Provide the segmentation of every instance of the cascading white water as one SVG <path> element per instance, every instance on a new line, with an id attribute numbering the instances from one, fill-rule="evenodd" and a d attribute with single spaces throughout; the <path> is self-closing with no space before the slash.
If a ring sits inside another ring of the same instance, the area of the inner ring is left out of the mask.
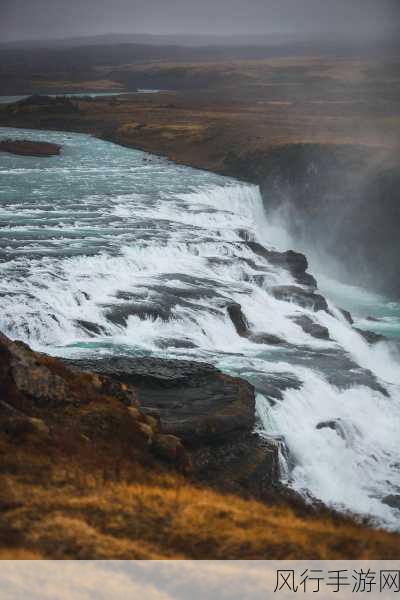
<path id="1" fill-rule="evenodd" d="M 63 157 L 39 159 L 0 155 L 0 247 L 0 329 L 13 338 L 21 338 L 35 348 L 63 356 L 122 354 L 127 356 L 154 355 L 211 362 L 220 368 L 248 379 L 256 386 L 259 434 L 285 443 L 290 461 L 281 453 L 282 475 L 290 484 L 340 508 L 370 515 L 388 527 L 399 528 L 400 511 L 382 502 L 385 497 L 400 495 L 400 382 L 398 356 L 386 342 L 370 347 L 331 302 L 329 313 L 302 308 L 295 303 L 276 299 L 270 291 L 276 285 L 297 285 L 291 274 L 253 251 L 246 238 L 271 248 L 271 240 L 285 244 L 284 233 L 270 228 L 257 187 L 180 166 L 81 135 L 1 130 L 0 137 L 41 138 L 63 144 Z M 275 334 L 288 343 L 278 347 L 239 336 L 225 308 L 232 301 L 239 303 L 253 333 Z M 328 328 L 331 340 L 315 339 L 291 319 L 303 315 Z M 270 381 L 286 382 L 279 398 L 269 393 Z"/>

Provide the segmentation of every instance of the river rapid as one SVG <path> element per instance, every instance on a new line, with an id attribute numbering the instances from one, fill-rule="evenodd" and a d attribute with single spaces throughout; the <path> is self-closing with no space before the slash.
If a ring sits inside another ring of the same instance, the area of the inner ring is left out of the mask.
<path id="1" fill-rule="evenodd" d="M 357 326 L 378 329 L 396 339 L 400 332 L 399 305 L 329 280 L 329 273 L 314 273 L 328 302 L 329 311 L 302 307 L 292 298 L 276 298 L 276 287 L 299 285 L 290 273 L 254 251 L 248 241 L 257 242 L 268 248 L 290 249 L 290 239 L 269 222 L 258 188 L 210 173 L 176 165 L 143 152 L 127 149 L 85 135 L 1 129 L 0 138 L 39 139 L 63 145 L 61 157 L 37 158 L 0 153 L 0 330 L 13 339 L 21 339 L 37 350 L 64 357 L 153 356 L 210 362 L 227 373 L 241 376 L 255 385 L 257 396 L 257 429 L 260 435 L 282 441 L 282 479 L 292 487 L 341 510 L 369 516 L 377 524 L 392 529 L 400 529 L 400 510 L 394 506 L 400 498 L 400 359 L 396 341 L 368 344 L 338 308 L 351 308 Z M 240 305 L 255 338 L 240 337 L 226 309 L 232 301 Z M 329 339 L 318 339 L 305 332 L 297 322 L 302 316 L 329 330 Z M 286 343 L 278 345 L 262 342 L 261 333 L 275 335 Z M 381 320 L 369 321 L 369 314 Z"/>

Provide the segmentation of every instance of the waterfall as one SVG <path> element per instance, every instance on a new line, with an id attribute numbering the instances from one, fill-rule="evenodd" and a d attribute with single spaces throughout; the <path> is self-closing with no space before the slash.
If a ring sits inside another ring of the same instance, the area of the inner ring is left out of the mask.
<path id="1" fill-rule="evenodd" d="M 257 391 L 257 432 L 279 444 L 281 481 L 332 506 L 370 517 L 389 528 L 400 527 L 400 511 L 387 503 L 387 497 L 400 497 L 400 448 L 398 442 L 400 418 L 400 393 L 399 358 L 394 345 L 384 342 L 369 344 L 343 315 L 328 293 L 326 309 L 314 311 L 314 291 L 299 281 L 288 268 L 257 250 L 259 244 L 270 251 L 277 245 L 288 250 L 289 239 L 283 230 L 270 226 L 258 187 L 177 165 L 83 135 L 1 129 L 0 136 L 43 139 L 63 145 L 63 156 L 40 159 L 0 155 L 1 192 L 0 197 L 0 329 L 10 337 L 24 340 L 37 350 L 68 357 L 111 355 L 138 356 L 150 355 L 210 362 L 227 372 L 249 379 Z M 239 306 L 250 334 L 240 335 L 226 307 Z"/>

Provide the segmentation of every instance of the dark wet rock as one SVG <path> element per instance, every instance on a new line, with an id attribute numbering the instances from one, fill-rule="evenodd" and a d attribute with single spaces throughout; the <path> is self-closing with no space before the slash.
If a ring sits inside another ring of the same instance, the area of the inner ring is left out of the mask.
<path id="1" fill-rule="evenodd" d="M 328 307 L 327 303 L 324 297 L 311 291 L 292 285 L 283 285 L 281 286 L 275 286 L 269 289 L 271 293 L 276 299 L 295 303 L 302 307 L 316 311 L 322 310 L 327 311 Z"/>
<path id="2" fill-rule="evenodd" d="M 238 431 L 250 431 L 254 424 L 254 392 L 252 386 L 246 382 L 223 374 L 211 365 L 188 361 L 166 360 L 151 358 L 132 359 L 115 357 L 96 360 L 72 361 L 74 365 L 84 370 L 98 373 L 116 381 L 136 388 L 139 402 L 145 407 L 156 408 L 160 413 L 163 432 L 178 436 L 191 446 L 204 442 L 224 439 Z"/>
<path id="3" fill-rule="evenodd" d="M 287 346 L 288 344 L 285 340 L 276 335 L 265 333 L 261 333 L 257 334 L 252 334 L 247 337 L 251 342 L 259 344 L 264 344 L 276 346 Z"/>
<path id="4" fill-rule="evenodd" d="M 228 304 L 227 309 L 228 314 L 239 336 L 243 337 L 247 337 L 249 334 L 248 323 L 246 318 L 242 311 L 240 304 L 236 303 Z"/>
<path id="5" fill-rule="evenodd" d="M 366 320 L 373 322 L 379 322 L 382 320 L 373 316 L 368 316 L 367 315 Z"/>
<path id="6" fill-rule="evenodd" d="M 59 145 L 47 142 L 28 140 L 14 140 L 9 139 L 5 140 L 0 140 L 0 151 L 22 156 L 43 157 L 58 156 L 61 152 L 62 147 Z"/>
<path id="7" fill-rule="evenodd" d="M 293 364 L 315 369 L 315 371 L 320 372 L 327 380 L 331 384 L 342 389 L 347 389 L 354 386 L 364 386 L 379 392 L 388 398 L 389 394 L 386 389 L 371 371 L 363 368 L 356 364 L 347 353 L 340 349 L 332 348 L 328 348 L 316 350 L 312 348 L 302 347 L 290 353 L 290 360 Z"/>
<path id="8" fill-rule="evenodd" d="M 239 229 L 235 231 L 241 239 L 245 241 L 254 241 L 254 234 L 253 232 L 246 229 Z"/>
<path id="9" fill-rule="evenodd" d="M 388 506 L 400 510 L 400 494 L 391 494 L 383 498 L 382 502 Z"/>
<path id="10" fill-rule="evenodd" d="M 385 336 L 376 333 L 371 331 L 359 329 L 360 328 L 354 328 L 368 343 L 372 344 L 377 343 L 383 341 L 385 341 Z"/>
<path id="11" fill-rule="evenodd" d="M 354 321 L 350 312 L 344 309 L 340 308 L 339 309 L 340 311 L 346 320 L 349 324 L 353 325 Z"/>
<path id="12" fill-rule="evenodd" d="M 115 357 L 80 361 L 66 361 L 77 369 L 97 373 L 133 391 L 143 410 L 156 411 L 160 418 L 161 434 L 168 436 L 158 443 L 156 435 L 152 436 L 152 444 L 156 444 L 158 454 L 167 460 L 176 453 L 175 439 L 179 438 L 192 451 L 193 469 L 197 477 L 209 483 L 235 489 L 247 489 L 255 493 L 277 481 L 278 449 L 275 443 L 263 442 L 252 433 L 255 425 L 255 399 L 252 385 L 240 379 L 225 375 L 211 365 L 196 362 L 145 358 L 128 359 Z"/>
<path id="13" fill-rule="evenodd" d="M 345 439 L 345 434 L 343 426 L 340 419 L 332 419 L 334 420 L 323 421 L 317 424 L 316 427 L 317 430 L 328 429 L 330 429 L 334 431 L 343 439 Z"/>
<path id="14" fill-rule="evenodd" d="M 196 344 L 189 339 L 183 339 L 161 338 L 155 341 L 155 342 L 159 348 L 166 349 L 174 348 L 181 349 L 191 349 L 196 348 Z"/>
<path id="15" fill-rule="evenodd" d="M 151 318 L 152 319 L 159 318 L 165 321 L 172 318 L 174 308 L 178 305 L 181 308 L 186 308 L 198 311 L 205 310 L 219 314 L 222 312 L 209 306 L 206 308 L 200 305 L 198 301 L 202 299 L 213 298 L 218 298 L 219 296 L 214 290 L 203 287 L 186 289 L 164 285 L 154 285 L 150 287 L 147 286 L 135 293 L 130 292 L 120 291 L 116 294 L 116 299 L 126 301 L 125 304 L 110 305 L 107 307 L 112 314 L 117 306 L 122 311 L 121 315 L 130 311 L 141 319 Z"/>
<path id="16" fill-rule="evenodd" d="M 140 320 L 151 319 L 160 319 L 167 322 L 172 316 L 171 306 L 163 306 L 151 303 L 126 303 L 124 304 L 112 305 L 106 308 L 104 315 L 107 320 L 117 325 L 125 326 L 130 316 L 137 316 Z"/>
<path id="17" fill-rule="evenodd" d="M 324 326 L 314 322 L 311 318 L 306 315 L 301 315 L 299 316 L 292 317 L 292 319 L 295 323 L 301 327 L 304 332 L 310 335 L 315 338 L 320 339 L 329 340 L 330 338 L 329 332 L 328 328 Z"/>
<path id="18" fill-rule="evenodd" d="M 267 274 L 245 274 L 242 280 L 256 285 L 260 287 L 263 287 L 266 282 L 268 281 L 269 275 Z"/>
<path id="19" fill-rule="evenodd" d="M 264 440 L 255 434 L 241 434 L 221 445 L 205 445 L 195 449 L 192 453 L 193 468 L 198 479 L 226 491 L 245 491 L 263 499 L 278 484 L 280 475 L 279 468 L 279 445 L 272 440 Z"/>
<path id="20" fill-rule="evenodd" d="M 316 287 L 316 281 L 313 276 L 307 273 L 308 265 L 307 259 L 303 254 L 295 252 L 291 250 L 284 252 L 280 252 L 273 250 L 268 250 L 260 244 L 256 242 L 248 241 L 247 245 L 255 254 L 264 258 L 271 264 L 275 266 L 287 269 L 299 283 L 312 287 Z"/>
<path id="21" fill-rule="evenodd" d="M 317 288 L 317 281 L 314 276 L 309 273 L 304 273 L 302 274 L 297 274 L 296 277 L 297 282 L 302 285 L 306 286 L 314 290 Z"/>
<path id="22" fill-rule="evenodd" d="M 232 303 L 227 306 L 228 314 L 232 321 L 239 336 L 248 338 L 251 342 L 259 344 L 264 344 L 276 346 L 277 345 L 281 346 L 283 345 L 288 346 L 289 344 L 283 339 L 275 335 L 267 333 L 252 333 L 250 329 L 246 318 L 239 303 Z"/>
<path id="23" fill-rule="evenodd" d="M 278 373 L 258 373 L 250 374 L 249 377 L 257 392 L 265 396 L 272 405 L 278 400 L 280 401 L 284 398 L 283 394 L 286 390 L 291 389 L 300 390 L 303 384 L 293 373 L 280 372 Z"/>
<path id="24" fill-rule="evenodd" d="M 75 321 L 76 325 L 86 333 L 91 336 L 100 336 L 105 334 L 106 332 L 105 328 L 93 322 L 79 319 Z"/>

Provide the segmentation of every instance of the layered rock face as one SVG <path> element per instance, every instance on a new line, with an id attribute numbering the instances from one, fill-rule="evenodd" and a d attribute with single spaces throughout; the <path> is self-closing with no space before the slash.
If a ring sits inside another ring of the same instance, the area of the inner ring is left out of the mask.
<path id="1" fill-rule="evenodd" d="M 253 386 L 242 380 L 225 375 L 210 365 L 185 361 L 167 361 L 159 359 L 136 359 L 114 358 L 73 362 L 63 361 L 33 351 L 21 342 L 14 342 L 0 334 L 0 435 L 10 444 L 38 444 L 53 450 L 93 455 L 105 452 L 110 463 L 133 460 L 151 466 L 170 466 L 184 473 L 192 473 L 197 479 L 229 489 L 262 495 L 278 482 L 278 447 L 273 443 L 262 442 L 253 432 L 255 421 L 255 403 Z"/>
<path id="2" fill-rule="evenodd" d="M 132 359 L 115 357 L 93 360 L 76 361 L 69 363 L 75 370 L 96 373 L 114 383 L 132 391 L 139 401 L 143 412 L 160 419 L 161 431 L 165 434 L 181 439 L 185 447 L 190 450 L 194 473 L 197 478 L 226 488 L 244 490 L 261 495 L 277 483 L 279 478 L 278 447 L 273 441 L 267 443 L 253 433 L 255 422 L 255 400 L 253 387 L 243 380 L 225 375 L 211 365 L 196 362 L 145 358 Z"/>

